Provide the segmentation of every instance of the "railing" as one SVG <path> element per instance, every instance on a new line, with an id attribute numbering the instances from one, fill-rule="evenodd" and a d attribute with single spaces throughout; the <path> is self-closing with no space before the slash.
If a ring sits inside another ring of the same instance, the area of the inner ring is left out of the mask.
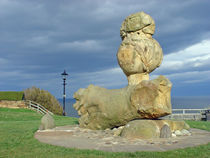
<path id="1" fill-rule="evenodd" d="M 203 119 L 205 120 L 206 119 L 205 110 L 209 110 L 207 109 L 172 109 L 172 114 L 164 117 L 163 118 L 171 119 L 175 119 L 190 120 L 203 120 Z"/>
<path id="2" fill-rule="evenodd" d="M 198 114 L 203 112 L 207 109 L 172 109 L 172 114 Z"/>
<path id="3" fill-rule="evenodd" d="M 26 100 L 25 102 L 28 107 L 29 108 L 38 112 L 42 114 L 47 114 L 48 113 L 52 115 L 54 114 L 48 110 L 43 106 L 38 103 L 34 102 L 35 101 Z"/>

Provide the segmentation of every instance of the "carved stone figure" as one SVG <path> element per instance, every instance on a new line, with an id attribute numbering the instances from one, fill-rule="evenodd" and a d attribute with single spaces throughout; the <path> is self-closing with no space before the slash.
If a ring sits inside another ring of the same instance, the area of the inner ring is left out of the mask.
<path id="1" fill-rule="evenodd" d="M 119 49 L 117 54 L 118 60 L 118 62 L 123 71 L 126 75 L 127 76 L 129 85 L 132 84 L 137 84 L 141 82 L 143 80 L 149 80 L 149 76 L 148 74 L 158 67 L 159 67 L 162 61 L 163 56 L 162 49 L 159 44 L 156 40 L 151 37 L 154 33 L 155 29 L 155 25 L 154 21 L 149 15 L 144 13 L 145 12 L 138 12 L 140 13 L 133 14 L 127 17 L 124 21 L 121 27 L 120 32 L 121 37 L 123 41 L 122 42 Z"/>
<path id="2" fill-rule="evenodd" d="M 166 77 L 160 75 L 157 79 L 149 80 L 149 73 L 159 67 L 162 61 L 163 55 L 162 50 L 159 44 L 152 36 L 155 30 L 155 24 L 153 19 L 147 14 L 143 12 L 138 12 L 140 13 L 133 14 L 127 17 L 123 22 L 120 31 L 122 42 L 119 48 L 117 55 L 118 62 L 128 79 L 128 84 L 125 88 L 110 90 L 92 85 L 85 89 L 79 89 L 74 95 L 74 97 L 77 101 L 74 106 L 80 116 L 79 122 L 81 127 L 93 129 L 103 129 L 116 127 L 124 125 L 130 121 L 138 118 L 155 119 L 167 115 L 171 113 L 171 100 L 170 95 L 172 84 Z"/>

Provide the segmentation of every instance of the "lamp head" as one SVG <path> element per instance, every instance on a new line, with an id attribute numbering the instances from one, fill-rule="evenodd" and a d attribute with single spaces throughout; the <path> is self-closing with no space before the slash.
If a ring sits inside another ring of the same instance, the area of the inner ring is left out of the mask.
<path id="1" fill-rule="evenodd" d="M 68 75 L 65 70 L 64 71 L 61 75 L 62 75 L 63 79 L 67 79 L 66 78 Z"/>

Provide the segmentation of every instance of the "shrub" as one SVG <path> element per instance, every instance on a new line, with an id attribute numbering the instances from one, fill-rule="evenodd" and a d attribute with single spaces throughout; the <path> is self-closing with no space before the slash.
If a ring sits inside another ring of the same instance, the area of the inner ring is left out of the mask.
<path id="1" fill-rule="evenodd" d="M 55 114 L 59 115 L 63 115 L 62 114 L 63 111 L 61 106 L 57 99 L 51 94 L 48 91 L 39 89 L 40 88 L 33 87 L 31 88 L 29 88 L 24 91 L 24 96 L 26 100 L 30 100 L 38 103 L 45 107 L 47 109 Z"/>
<path id="2" fill-rule="evenodd" d="M 3 91 L 1 92 L 0 93 L 0 100 L 16 101 L 23 100 L 23 98 L 24 92 L 20 91 L 21 92 L 11 91 Z"/>

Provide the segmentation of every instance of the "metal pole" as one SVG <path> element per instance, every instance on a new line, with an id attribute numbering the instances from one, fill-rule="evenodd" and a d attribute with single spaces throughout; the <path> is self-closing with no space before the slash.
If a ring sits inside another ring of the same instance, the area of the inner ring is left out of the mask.
<path id="1" fill-rule="evenodd" d="M 63 92 L 63 116 L 65 116 L 65 96 L 66 98 L 65 91 L 65 85 L 66 85 L 65 81 L 66 79 L 64 77 L 63 82 L 64 80 L 63 87 L 64 85 Z"/>

